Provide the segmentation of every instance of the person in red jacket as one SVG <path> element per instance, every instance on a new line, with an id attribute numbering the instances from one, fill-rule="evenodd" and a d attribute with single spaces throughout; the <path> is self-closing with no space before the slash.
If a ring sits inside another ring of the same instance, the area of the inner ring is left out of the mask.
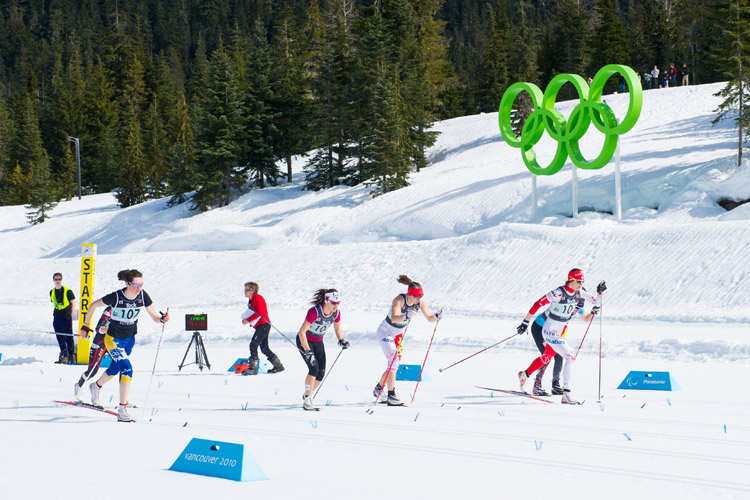
<path id="1" fill-rule="evenodd" d="M 534 303 L 522 322 L 517 328 L 518 335 L 526 332 L 530 321 L 542 307 L 548 306 L 544 313 L 545 321 L 542 330 L 542 336 L 546 344 L 543 354 L 532 362 L 527 369 L 517 372 L 521 391 L 525 393 L 525 383 L 530 376 L 549 362 L 556 354 L 560 354 L 564 360 L 562 376 L 563 392 L 561 402 L 565 404 L 580 404 L 571 397 L 570 386 L 573 362 L 576 358 L 574 349 L 567 344 L 565 337 L 568 322 L 576 313 L 579 300 L 584 300 L 600 308 L 602 294 L 607 288 L 604 280 L 598 284 L 596 297 L 583 288 L 584 274 L 580 269 L 574 268 L 569 271 L 565 284 L 547 293 Z"/>
<path id="2" fill-rule="evenodd" d="M 284 370 L 284 366 L 276 355 L 269 347 L 268 338 L 271 326 L 265 299 L 258 293 L 259 289 L 259 285 L 254 282 L 247 282 L 244 286 L 245 296 L 248 300 L 248 308 L 242 315 L 242 324 L 252 326 L 255 330 L 249 346 L 250 350 L 249 367 L 241 373 L 244 375 L 257 375 L 259 362 L 258 351 L 258 346 L 268 360 L 273 366 L 267 373 L 277 373 Z"/>

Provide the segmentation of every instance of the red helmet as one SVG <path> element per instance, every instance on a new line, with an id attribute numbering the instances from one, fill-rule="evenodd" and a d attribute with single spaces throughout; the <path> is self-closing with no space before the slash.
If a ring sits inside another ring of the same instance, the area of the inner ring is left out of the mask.
<path id="1" fill-rule="evenodd" d="M 568 281 L 584 281 L 584 272 L 579 269 L 574 269 L 569 272 L 567 277 Z"/>

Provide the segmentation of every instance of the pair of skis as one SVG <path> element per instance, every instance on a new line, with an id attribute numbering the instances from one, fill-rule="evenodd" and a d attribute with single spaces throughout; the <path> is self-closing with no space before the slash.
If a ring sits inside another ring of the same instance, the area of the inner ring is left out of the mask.
<path id="1" fill-rule="evenodd" d="M 523 397 L 546 403 L 553 403 L 553 401 L 529 394 L 525 392 L 492 388 L 479 386 L 475 386 L 476 388 L 497 392 L 499 392 L 511 395 Z M 564 404 L 581 405 L 586 401 L 575 401 L 577 402 L 563 403 Z"/>
<path id="2" fill-rule="evenodd" d="M 55 403 L 78 407 L 85 408 L 104 413 L 118 417 L 118 412 L 107 409 L 102 406 L 92 404 L 79 401 L 68 401 L 54 400 Z M 135 420 L 131 420 L 130 422 L 135 422 Z"/>

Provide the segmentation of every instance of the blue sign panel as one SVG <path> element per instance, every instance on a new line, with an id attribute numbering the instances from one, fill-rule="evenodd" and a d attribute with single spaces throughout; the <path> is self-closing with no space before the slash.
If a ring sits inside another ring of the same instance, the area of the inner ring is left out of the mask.
<path id="1" fill-rule="evenodd" d="M 252 481 L 267 480 L 268 478 L 249 452 L 245 452 L 244 445 L 232 443 L 193 438 L 178 458 L 172 465 L 169 470 L 213 477 L 229 479 L 237 481 Z"/>
<path id="2" fill-rule="evenodd" d="M 635 390 L 648 390 L 671 391 L 681 390 L 681 388 L 670 374 L 669 372 L 657 372 L 635 371 L 630 371 L 618 387 L 618 389 Z"/>
<path id="3" fill-rule="evenodd" d="M 418 381 L 421 368 L 421 365 L 400 365 L 397 371 L 396 376 L 396 380 L 403 381 Z M 421 381 L 428 381 L 432 379 L 423 371 Z"/>

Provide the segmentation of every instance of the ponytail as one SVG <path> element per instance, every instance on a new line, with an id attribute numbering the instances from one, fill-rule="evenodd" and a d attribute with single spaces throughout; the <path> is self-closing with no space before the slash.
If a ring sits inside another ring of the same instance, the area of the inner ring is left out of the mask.
<path id="1" fill-rule="evenodd" d="M 397 282 L 401 284 L 405 285 L 409 288 L 416 289 L 421 289 L 423 286 L 419 283 L 412 280 L 407 276 L 402 274 L 397 278 Z"/>
<path id="2" fill-rule="evenodd" d="M 311 305 L 322 305 L 326 300 L 326 294 L 332 292 L 337 292 L 338 290 L 334 288 L 327 289 L 323 288 L 317 290 L 314 294 L 312 299 L 310 302 Z"/>
<path id="3" fill-rule="evenodd" d="M 117 276 L 118 280 L 128 282 L 132 282 L 134 278 L 142 278 L 142 273 L 136 269 L 129 269 L 127 270 L 122 270 L 118 272 Z"/>

